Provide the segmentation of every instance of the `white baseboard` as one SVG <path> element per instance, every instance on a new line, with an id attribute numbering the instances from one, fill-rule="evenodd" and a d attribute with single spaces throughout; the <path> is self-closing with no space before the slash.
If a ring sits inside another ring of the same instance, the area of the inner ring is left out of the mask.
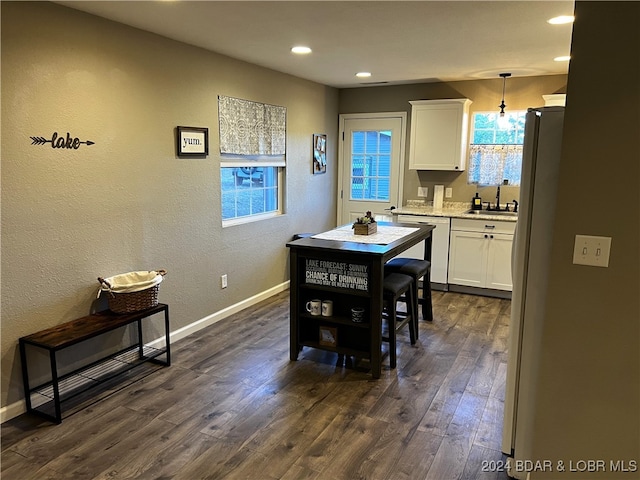
<path id="1" fill-rule="evenodd" d="M 4 423 L 4 422 L 16 417 L 26 412 L 26 404 L 24 400 L 19 401 L 4 407 L 0 408 L 0 423 Z"/>
<path id="2" fill-rule="evenodd" d="M 236 313 L 242 310 L 258 303 L 289 288 L 289 280 L 269 289 L 205 317 L 170 333 L 171 344 L 173 343 Z M 3 423 L 26 412 L 26 404 L 24 400 L 21 400 L 0 408 L 0 423 Z M 163 341 L 163 339 L 158 339 L 157 342 Z M 155 342 L 150 343 L 152 346 Z"/>
<path id="3" fill-rule="evenodd" d="M 242 301 L 194 322 L 170 333 L 171 343 L 190 335 L 219 321 L 244 309 L 256 304 L 289 288 L 289 281 L 287 281 L 246 299 Z"/>

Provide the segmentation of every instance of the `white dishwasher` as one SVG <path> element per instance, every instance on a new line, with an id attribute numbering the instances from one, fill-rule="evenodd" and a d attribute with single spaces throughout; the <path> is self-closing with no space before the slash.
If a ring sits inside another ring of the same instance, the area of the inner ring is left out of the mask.
<path id="1" fill-rule="evenodd" d="M 412 215 L 398 214 L 397 221 L 401 223 L 425 223 L 437 226 L 432 233 L 431 285 L 433 289 L 444 290 L 448 290 L 448 269 L 449 249 L 450 217 L 436 217 L 417 215 Z M 420 259 L 424 258 L 424 241 L 401 253 L 401 256 Z"/>

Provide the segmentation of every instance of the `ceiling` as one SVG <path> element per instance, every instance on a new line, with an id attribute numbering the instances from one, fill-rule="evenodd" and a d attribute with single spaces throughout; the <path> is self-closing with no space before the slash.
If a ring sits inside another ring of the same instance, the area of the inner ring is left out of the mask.
<path id="1" fill-rule="evenodd" d="M 563 74 L 568 72 L 568 62 L 554 62 L 552 58 L 570 54 L 571 25 L 549 25 L 546 20 L 555 16 L 573 14 L 574 1 L 288 1 L 198 1 L 164 0 L 160 1 L 61 1 L 57 3 L 261 66 L 334 87 L 345 88 L 367 85 L 416 83 L 492 78 L 499 78 L 499 73 L 510 72 L 512 77 Z M 290 47 L 300 44 L 310 46 L 314 52 L 305 56 L 293 55 Z M 368 71 L 373 75 L 367 79 L 356 79 L 355 72 Z"/>

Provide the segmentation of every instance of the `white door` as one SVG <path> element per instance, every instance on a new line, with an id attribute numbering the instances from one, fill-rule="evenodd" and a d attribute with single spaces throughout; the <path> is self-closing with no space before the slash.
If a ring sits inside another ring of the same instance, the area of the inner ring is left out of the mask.
<path id="1" fill-rule="evenodd" d="M 338 224 L 350 223 L 370 210 L 378 221 L 393 221 L 389 210 L 391 206 L 399 207 L 401 196 L 401 181 L 404 168 L 404 157 L 406 130 L 406 112 L 397 113 L 340 115 L 341 133 L 339 157 L 340 165 L 339 173 Z"/>

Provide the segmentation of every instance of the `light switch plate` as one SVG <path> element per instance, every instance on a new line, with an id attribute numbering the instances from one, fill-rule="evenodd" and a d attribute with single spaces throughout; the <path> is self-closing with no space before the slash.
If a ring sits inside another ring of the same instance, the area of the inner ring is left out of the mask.
<path id="1" fill-rule="evenodd" d="M 426 198 L 428 195 L 428 187 L 418 187 L 418 191 L 417 196 L 419 197 Z"/>
<path id="2" fill-rule="evenodd" d="M 606 237 L 582 235 L 576 235 L 574 247 L 573 264 L 603 267 L 608 267 L 611 244 L 611 237 Z"/>
<path id="3" fill-rule="evenodd" d="M 451 198 L 452 196 L 452 188 L 450 187 L 446 188 L 445 189 L 445 198 Z"/>

